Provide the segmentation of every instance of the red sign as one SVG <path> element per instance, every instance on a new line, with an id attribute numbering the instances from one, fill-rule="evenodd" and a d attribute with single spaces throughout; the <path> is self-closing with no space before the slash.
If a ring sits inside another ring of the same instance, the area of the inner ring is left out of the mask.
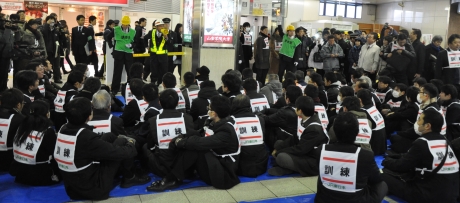
<path id="1" fill-rule="evenodd" d="M 217 43 L 232 44 L 233 37 L 231 36 L 219 36 L 211 35 L 207 35 L 205 36 L 204 37 L 204 43 Z"/>
<path id="2" fill-rule="evenodd" d="M 26 16 L 32 19 L 45 17 L 48 12 L 48 2 L 44 2 L 28 1 L 24 1 L 25 12 Z"/>
<path id="3" fill-rule="evenodd" d="M 127 5 L 129 4 L 128 0 L 64 0 L 64 2 L 69 2 L 82 4 L 84 3 L 89 5 L 91 5 L 87 3 L 105 4 L 108 4 Z M 59 1 L 62 2 L 62 1 L 63 0 Z"/>

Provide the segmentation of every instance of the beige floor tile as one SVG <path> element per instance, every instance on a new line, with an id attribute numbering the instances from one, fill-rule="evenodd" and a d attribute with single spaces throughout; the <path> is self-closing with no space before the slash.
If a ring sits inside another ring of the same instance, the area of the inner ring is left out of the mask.
<path id="1" fill-rule="evenodd" d="M 310 194 L 314 192 L 311 190 L 306 186 L 300 183 L 300 182 L 293 178 L 282 178 L 280 179 L 261 181 L 262 184 L 266 187 L 278 197 L 292 196 L 297 195 L 306 194 Z"/>
<path id="2" fill-rule="evenodd" d="M 228 190 L 227 190 L 234 199 L 239 202 L 240 201 L 249 201 L 267 199 L 276 197 L 271 191 L 262 184 L 259 182 L 252 182 L 248 183 L 241 183 L 232 188 Z"/>
<path id="3" fill-rule="evenodd" d="M 199 188 L 195 188 L 184 190 L 183 190 L 186 196 L 191 203 L 204 203 L 202 202 L 211 203 L 232 203 L 236 202 L 230 194 L 225 190 L 219 190 L 212 187 L 201 187 Z"/>
<path id="4" fill-rule="evenodd" d="M 295 179 L 307 187 L 311 190 L 316 193 L 317 191 L 317 181 L 318 177 L 316 176 L 312 177 L 295 177 Z"/>
<path id="5" fill-rule="evenodd" d="M 141 195 L 140 198 L 142 202 L 143 203 L 187 203 L 189 202 L 183 191 L 175 191 L 173 192 L 166 192 L 154 194 L 146 195 Z"/>
<path id="6" fill-rule="evenodd" d="M 131 196 L 116 198 L 110 198 L 106 200 L 100 201 L 92 201 L 95 203 L 137 203 L 141 202 L 139 195 L 133 195 L 135 196 Z"/>

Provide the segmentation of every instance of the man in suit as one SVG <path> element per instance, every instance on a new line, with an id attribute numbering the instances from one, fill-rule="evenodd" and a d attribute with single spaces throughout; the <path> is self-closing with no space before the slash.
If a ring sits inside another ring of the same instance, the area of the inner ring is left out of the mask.
<path id="1" fill-rule="evenodd" d="M 76 63 L 83 63 L 87 64 L 88 62 L 88 55 L 85 50 L 85 46 L 88 42 L 88 46 L 90 46 L 88 41 L 90 32 L 87 27 L 84 26 L 85 18 L 83 15 L 78 15 L 76 19 L 77 21 L 78 26 L 77 26 L 73 28 L 72 29 L 71 50 L 73 55 L 74 55 Z M 89 52 L 90 56 L 92 54 L 91 47 Z"/>
<path id="2" fill-rule="evenodd" d="M 88 36 L 88 43 L 89 49 L 91 52 L 92 53 L 88 56 L 88 60 L 87 64 L 92 64 L 94 68 L 94 75 L 98 75 L 98 58 L 96 50 L 96 45 L 94 37 L 95 37 L 95 32 L 94 27 L 96 24 L 96 20 L 98 19 L 94 16 L 90 16 L 89 18 L 89 22 L 88 31 L 89 31 Z"/>
<path id="3" fill-rule="evenodd" d="M 171 30 L 170 29 L 170 25 L 171 19 L 169 18 L 163 18 L 164 25 L 164 29 L 169 29 L 168 38 L 169 43 L 167 47 L 168 52 L 174 52 L 178 49 L 176 49 L 177 45 L 177 37 L 175 32 Z M 174 61 L 177 57 L 178 56 L 168 56 L 168 72 L 174 73 L 175 66 Z"/>

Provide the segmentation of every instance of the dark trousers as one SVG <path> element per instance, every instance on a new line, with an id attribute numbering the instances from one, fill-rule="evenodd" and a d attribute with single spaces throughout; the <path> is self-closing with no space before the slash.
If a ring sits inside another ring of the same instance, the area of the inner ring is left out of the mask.
<path id="1" fill-rule="evenodd" d="M 282 59 L 286 57 L 287 56 L 284 56 L 280 55 L 279 70 L 278 74 L 279 78 L 280 81 L 284 81 L 284 77 L 285 71 L 287 72 L 291 72 L 295 73 L 295 72 L 297 69 L 292 60 L 287 61 Z"/>
<path id="2" fill-rule="evenodd" d="M 10 58 L 8 58 L 0 57 L 0 92 L 2 92 L 7 89 L 8 75 L 10 64 Z"/>
<path id="3" fill-rule="evenodd" d="M 147 57 L 143 58 L 144 60 L 144 66 L 143 79 L 146 80 L 151 73 L 151 57 Z"/>
<path id="4" fill-rule="evenodd" d="M 211 178 L 209 174 L 209 170 L 208 165 L 206 160 L 206 156 L 211 156 L 216 157 L 209 151 L 203 151 L 185 150 L 180 152 L 181 154 L 177 157 L 176 161 L 173 166 L 171 172 L 178 180 L 184 180 L 189 172 L 195 169 L 202 180 L 209 185 L 213 185 L 211 181 Z"/>
<path id="5" fill-rule="evenodd" d="M 387 191 L 391 194 L 396 196 L 397 197 L 409 202 L 413 202 L 413 195 L 409 194 L 406 193 L 408 193 L 406 190 L 407 187 L 405 182 L 404 182 L 400 179 L 386 173 L 382 173 L 380 176 L 388 186 L 389 191 Z"/>
<path id="6" fill-rule="evenodd" d="M 103 77 L 104 73 L 105 73 L 106 59 L 106 55 L 104 55 L 104 60 L 100 68 L 100 70 L 99 70 L 97 75 L 94 76 L 98 77 Z"/>
<path id="7" fill-rule="evenodd" d="M 98 70 L 99 66 L 98 68 L 98 61 L 99 63 L 97 54 L 94 50 L 93 53 L 89 56 L 88 57 L 88 64 L 92 64 L 94 69 L 94 74 L 95 76 L 99 75 Z"/>
<path id="8" fill-rule="evenodd" d="M 249 68 L 250 66 L 250 58 L 248 59 L 244 59 L 243 57 L 242 63 L 239 67 L 240 70 L 238 71 L 242 72 L 245 68 Z"/>
<path id="9" fill-rule="evenodd" d="M 64 54 L 65 54 L 65 58 L 65 59 L 69 65 L 71 69 L 71 71 L 74 67 L 74 66 L 72 62 L 69 57 L 70 56 L 70 52 L 67 48 Z M 64 58 L 60 58 L 60 64 L 62 68 L 63 72 L 65 72 L 64 59 Z"/>
<path id="10" fill-rule="evenodd" d="M 159 82 L 156 84 L 160 85 L 162 82 L 162 78 L 164 74 L 168 72 L 168 58 L 167 54 L 165 54 L 157 55 L 156 53 L 152 53 L 150 54 L 151 62 L 151 66 L 150 64 L 151 70 L 151 83 L 155 83 L 157 81 Z"/>
<path id="11" fill-rule="evenodd" d="M 407 152 L 410 148 L 411 147 L 414 140 L 403 137 L 399 135 L 392 135 L 390 138 L 391 144 L 391 148 L 394 152 L 401 153 L 407 153 Z"/>
<path id="12" fill-rule="evenodd" d="M 47 60 L 48 59 L 52 65 L 53 73 L 53 79 L 56 81 L 61 79 L 60 66 L 60 58 L 59 54 L 58 57 L 55 57 L 55 54 L 50 52 L 49 51 Z"/>
<path id="13" fill-rule="evenodd" d="M 371 79 L 372 83 L 373 84 L 369 84 L 371 88 L 372 86 L 373 88 L 374 83 L 375 85 L 376 79 L 376 72 L 373 74 L 369 73 L 371 72 L 364 71 L 365 75 Z"/>
<path id="14" fill-rule="evenodd" d="M 15 85 L 15 79 L 14 75 L 15 77 L 17 73 L 18 72 L 22 70 L 25 70 L 26 67 L 30 62 L 32 60 L 24 57 L 19 59 L 18 58 L 17 63 L 13 63 L 14 67 L 13 68 L 13 85 Z"/>
<path id="15" fill-rule="evenodd" d="M 129 79 L 129 68 L 131 67 L 133 60 L 133 54 L 131 53 L 127 53 L 114 50 L 113 54 L 114 60 L 114 66 L 112 82 L 112 91 L 113 95 L 116 95 L 120 90 L 120 86 L 123 68 L 124 68 L 128 76 L 128 81 Z"/>
<path id="16" fill-rule="evenodd" d="M 408 85 L 408 81 L 407 79 L 406 72 L 404 71 L 398 71 L 394 73 L 393 72 L 393 77 L 396 83 L 402 83 Z"/>
<path id="17" fill-rule="evenodd" d="M 268 73 L 268 70 L 270 69 L 261 69 L 257 68 L 256 71 L 256 80 L 260 82 L 262 85 L 263 86 L 265 85 L 266 77 Z"/>
<path id="18" fill-rule="evenodd" d="M 83 63 L 88 64 L 89 60 L 88 62 L 88 56 L 85 54 L 80 54 L 74 53 L 74 56 L 76 64 L 81 63 Z"/>

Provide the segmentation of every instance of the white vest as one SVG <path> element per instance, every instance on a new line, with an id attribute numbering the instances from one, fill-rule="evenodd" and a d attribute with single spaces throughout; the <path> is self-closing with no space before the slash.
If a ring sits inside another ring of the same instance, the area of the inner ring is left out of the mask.
<path id="1" fill-rule="evenodd" d="M 242 45 L 251 46 L 252 44 L 252 37 L 249 33 L 245 34 L 247 33 L 242 34 L 244 35 L 244 44 Z"/>
<path id="2" fill-rule="evenodd" d="M 399 108 L 401 105 L 402 101 L 394 102 L 393 103 L 393 99 L 391 99 L 386 103 L 392 108 Z"/>
<path id="3" fill-rule="evenodd" d="M 321 181 L 323 186 L 328 189 L 336 191 L 350 193 L 354 193 L 362 189 L 356 189 L 357 175 L 358 156 L 361 149 L 359 146 L 355 153 L 350 153 L 331 151 L 325 150 L 326 145 L 323 145 L 320 158 L 319 169 Z"/>
<path id="4" fill-rule="evenodd" d="M 148 103 L 143 100 L 138 100 L 138 99 L 134 97 L 133 99 L 136 100 L 139 109 L 141 114 L 140 118 L 140 122 L 144 122 L 144 117 L 146 112 L 148 108 Z"/>
<path id="5" fill-rule="evenodd" d="M 275 104 L 277 102 L 278 98 L 275 92 L 272 91 L 273 104 Z"/>
<path id="6" fill-rule="evenodd" d="M 24 96 L 29 98 L 31 101 L 32 102 L 34 102 L 34 96 L 29 96 L 25 94 L 23 94 Z"/>
<path id="7" fill-rule="evenodd" d="M 446 125 L 445 115 L 443 113 L 442 109 L 438 110 L 435 107 L 431 106 L 426 109 L 426 110 L 431 109 L 433 109 L 437 111 L 442 115 L 444 122 L 440 133 L 441 135 L 445 135 L 446 133 L 447 126 Z M 423 113 L 424 109 L 423 111 L 420 107 L 418 113 L 418 115 L 416 121 L 418 120 L 420 116 Z"/>
<path id="8" fill-rule="evenodd" d="M 77 138 L 83 129 L 82 127 L 77 133 L 75 136 L 68 135 L 62 134 L 59 130 L 55 148 L 54 157 L 58 164 L 58 167 L 62 170 L 68 172 L 77 172 L 85 169 L 89 167 L 90 165 L 95 164 L 99 164 L 99 162 L 93 162 L 85 166 L 79 168 L 76 166 L 74 161 L 75 157 L 75 152 L 77 142 Z"/>
<path id="9" fill-rule="evenodd" d="M 239 144 L 237 152 L 228 154 L 220 155 L 211 150 L 215 156 L 219 156 L 223 158 L 228 157 L 226 156 L 230 157 L 233 162 L 235 162 L 235 159 L 232 157 L 235 155 L 239 155 L 240 153 L 241 145 L 240 134 L 238 128 L 238 126 L 231 124 L 233 123 L 228 122 L 227 123 L 231 125 L 235 131 L 236 134 L 238 139 Z M 206 133 L 205 136 L 208 137 L 214 135 L 214 134 L 213 130 L 209 129 L 206 129 Z"/>
<path id="10" fill-rule="evenodd" d="M 329 123 L 328 117 L 324 106 L 322 105 L 315 105 L 315 110 L 318 114 L 318 116 L 323 126 L 323 128 L 327 128 L 327 127 Z"/>
<path id="11" fill-rule="evenodd" d="M 326 128 L 324 128 L 324 126 L 319 123 L 315 122 L 310 123 L 307 127 L 303 127 L 302 124 L 302 118 L 300 117 L 298 117 L 298 123 L 297 127 L 298 125 L 297 134 L 299 140 L 300 140 L 303 133 L 306 128 L 312 125 L 317 125 L 322 127 L 323 131 L 324 132 L 326 137 L 328 138 L 328 143 L 330 139 L 327 132 Z"/>
<path id="12" fill-rule="evenodd" d="M 9 118 L 7 119 L 0 119 L 0 151 L 5 151 L 10 150 L 13 148 L 11 147 L 7 147 L 7 142 L 8 134 L 12 118 L 13 118 L 14 114 L 11 114 Z"/>
<path id="13" fill-rule="evenodd" d="M 44 84 L 42 85 L 38 85 L 39 92 L 44 96 L 45 96 L 46 90 Z"/>
<path id="14" fill-rule="evenodd" d="M 357 136 L 356 135 L 355 143 L 358 144 L 369 144 L 371 139 L 372 134 L 372 130 L 370 126 L 369 127 L 368 119 L 364 118 L 365 119 L 358 119 L 359 125 L 359 132 Z"/>
<path id="15" fill-rule="evenodd" d="M 124 95 L 126 100 L 125 101 L 127 105 L 131 100 L 133 100 L 135 97 L 132 93 L 130 89 L 130 87 L 129 83 L 126 83 L 125 95 Z"/>
<path id="16" fill-rule="evenodd" d="M 188 87 L 186 90 L 187 90 L 188 97 L 189 99 L 190 107 L 191 109 L 193 100 L 196 100 L 194 99 L 198 98 L 198 94 L 200 90 L 190 91 L 189 91 Z"/>
<path id="17" fill-rule="evenodd" d="M 17 162 L 30 165 L 34 165 L 38 164 L 49 163 L 51 159 L 51 154 L 48 161 L 38 162 L 37 163 L 36 158 L 37 154 L 42 142 L 43 136 L 41 137 L 39 136 L 40 132 L 34 131 L 32 131 L 28 137 L 25 142 L 18 146 L 18 145 L 14 144 L 13 147 L 14 158 Z"/>
<path id="18" fill-rule="evenodd" d="M 380 113 L 376 108 L 377 107 L 373 106 L 372 107 L 368 109 L 363 109 L 366 110 L 372 119 L 376 124 L 375 131 L 380 130 L 386 127 L 385 126 L 385 125 L 383 117 Z"/>
<path id="19" fill-rule="evenodd" d="M 65 100 L 67 91 L 65 91 L 59 90 L 54 101 L 55 109 L 56 112 L 61 113 L 65 113 L 64 108 L 63 110 L 64 103 L 65 105 Z M 75 91 L 73 90 L 67 90 L 70 91 Z"/>
<path id="20" fill-rule="evenodd" d="M 264 40 L 266 46 L 262 49 L 269 49 L 270 48 L 269 44 L 269 40 L 268 37 L 265 37 Z"/>
<path id="21" fill-rule="evenodd" d="M 248 117 L 236 118 L 232 116 L 235 121 L 237 126 L 239 130 L 239 136 L 241 141 L 241 145 L 243 146 L 247 146 L 263 144 L 263 131 L 260 122 L 259 118 L 257 116 L 253 117 Z"/>
<path id="22" fill-rule="evenodd" d="M 181 134 L 186 134 L 186 130 L 184 118 L 184 114 L 182 113 L 181 117 L 175 118 L 164 118 L 160 119 L 158 114 L 156 120 L 157 124 L 156 129 L 157 127 L 157 137 L 158 145 L 160 149 L 168 149 L 170 141 L 176 137 Z"/>
<path id="23" fill-rule="evenodd" d="M 429 170 L 425 168 L 421 169 L 422 168 L 416 168 L 416 171 L 421 171 L 422 176 L 425 170 L 426 171 L 431 172 L 437 167 L 438 167 L 445 155 L 446 150 L 446 146 L 448 146 L 448 151 L 447 157 L 445 163 L 437 173 L 438 174 L 451 174 L 455 173 L 459 171 L 459 166 L 458 161 L 450 146 L 447 145 L 447 142 L 444 140 L 432 140 L 430 141 L 425 138 L 422 137 L 418 139 L 420 139 L 426 141 L 428 145 L 430 152 L 433 157 L 432 170 Z"/>
<path id="24" fill-rule="evenodd" d="M 259 112 L 265 109 L 270 109 L 270 106 L 268 101 L 264 95 L 264 98 L 250 99 L 251 104 L 252 112 L 257 113 L 255 112 Z"/>
<path id="25" fill-rule="evenodd" d="M 279 42 L 275 41 L 275 51 L 279 51 L 281 49 L 283 42 Z"/>
<path id="26" fill-rule="evenodd" d="M 388 92 L 389 94 L 389 92 L 393 90 L 390 88 L 389 87 L 388 91 L 387 91 L 383 93 L 381 93 L 376 91 L 375 93 L 377 97 L 378 97 L 381 102 L 382 103 L 383 103 Z"/>
<path id="27" fill-rule="evenodd" d="M 442 106 L 441 108 L 443 112 L 443 115 L 446 116 L 447 114 L 447 109 L 452 105 L 460 105 L 460 103 L 458 102 L 453 102 L 446 107 Z"/>
<path id="28" fill-rule="evenodd" d="M 93 132 L 98 134 L 101 135 L 105 133 L 107 133 L 111 132 L 111 123 L 112 115 L 111 113 L 109 117 L 107 120 L 103 120 L 89 121 L 87 124 L 94 127 Z"/>
<path id="29" fill-rule="evenodd" d="M 186 109 L 186 103 L 182 93 L 180 89 L 178 88 L 171 88 L 177 92 L 179 100 L 178 103 L 178 107 L 177 105 L 176 110 L 179 110 Z"/>
<path id="30" fill-rule="evenodd" d="M 339 112 L 342 107 L 342 105 L 337 102 L 336 105 L 336 113 L 339 114 Z"/>

